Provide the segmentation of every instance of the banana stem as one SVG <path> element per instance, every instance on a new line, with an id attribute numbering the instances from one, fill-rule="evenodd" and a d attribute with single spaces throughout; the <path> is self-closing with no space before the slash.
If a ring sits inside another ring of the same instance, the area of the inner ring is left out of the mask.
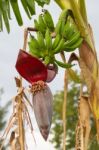
<path id="1" fill-rule="evenodd" d="M 63 108 L 63 150 L 66 150 L 66 114 L 67 100 L 67 96 L 68 82 L 68 72 L 69 71 L 65 70 L 64 79 L 64 95 Z M 64 53 L 62 51 L 61 55 L 63 62 L 66 63 L 66 61 Z"/>
<path id="2" fill-rule="evenodd" d="M 79 0 L 78 2 L 80 7 L 80 11 L 82 15 L 84 22 L 85 20 L 86 25 L 88 25 L 87 14 L 86 9 L 85 0 Z"/>
<path id="3" fill-rule="evenodd" d="M 22 103 L 23 94 L 20 94 L 18 100 L 18 109 L 19 107 L 18 112 L 18 116 L 19 130 L 19 138 L 20 146 L 20 150 L 25 150 L 25 139 L 24 132 L 23 117 L 23 101 Z M 26 28 L 24 31 L 24 39 L 23 50 L 27 51 L 26 50 L 27 41 L 28 35 L 28 31 Z M 19 94 L 21 89 L 22 91 L 22 78 L 20 75 L 20 85 L 18 89 Z"/>
<path id="4" fill-rule="evenodd" d="M 61 0 L 53 0 L 63 9 L 64 9 L 64 5 L 65 3 Z"/>
<path id="5" fill-rule="evenodd" d="M 25 150 L 24 144 L 25 146 L 24 141 L 25 143 L 24 137 L 24 133 L 23 120 L 23 105 L 22 100 L 23 94 L 19 94 L 18 96 L 18 121 L 19 135 L 19 140 L 20 146 L 20 150 Z M 22 78 L 20 75 L 20 86 L 18 88 L 18 93 L 20 93 L 21 90 L 22 92 Z"/>
<path id="6" fill-rule="evenodd" d="M 23 115 L 22 106 L 22 95 L 20 95 L 18 101 L 19 106 L 18 113 L 19 129 L 19 138 L 20 146 L 20 150 L 24 150 L 25 149 L 24 144 L 24 131 L 23 122 L 23 118 L 22 113 Z M 19 88 L 19 90 L 20 90 L 20 89 Z"/>
<path id="7" fill-rule="evenodd" d="M 63 150 L 66 150 L 66 113 L 67 99 L 67 94 L 68 80 L 68 74 L 67 70 L 65 70 L 64 81 L 64 96 L 63 109 L 63 132 L 64 130 L 63 135 Z"/>

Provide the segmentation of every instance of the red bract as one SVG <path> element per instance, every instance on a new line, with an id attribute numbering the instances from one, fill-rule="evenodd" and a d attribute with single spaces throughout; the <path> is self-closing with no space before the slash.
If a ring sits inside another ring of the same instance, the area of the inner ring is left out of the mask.
<path id="1" fill-rule="evenodd" d="M 47 78 L 46 82 L 51 82 L 55 77 L 58 71 L 58 67 L 54 64 L 49 64 L 47 67 Z"/>
<path id="2" fill-rule="evenodd" d="M 47 69 L 45 65 L 38 59 L 32 56 L 26 52 L 22 50 L 19 51 L 21 52 L 19 52 L 16 64 L 16 68 L 20 75 L 24 78 L 29 82 L 32 84 L 33 83 L 40 80 L 45 81 L 46 81 L 47 77 Z"/>
<path id="3" fill-rule="evenodd" d="M 50 82 L 55 78 L 58 68 L 57 70 L 57 66 L 53 65 L 54 64 L 46 66 L 42 63 L 42 61 L 38 59 L 37 58 L 32 56 L 28 53 L 22 50 L 19 51 L 21 52 L 19 52 L 16 64 L 16 68 L 20 75 L 25 79 L 32 84 L 37 81 L 41 80 L 46 82 Z"/>
<path id="4" fill-rule="evenodd" d="M 47 84 L 46 85 L 43 81 L 39 81 L 35 83 L 34 82 L 31 89 L 33 94 L 33 104 L 34 112 L 38 126 L 41 133 L 41 134 L 45 140 L 47 140 L 49 133 L 51 125 L 52 119 L 52 105 L 53 97 L 50 89 Z"/>

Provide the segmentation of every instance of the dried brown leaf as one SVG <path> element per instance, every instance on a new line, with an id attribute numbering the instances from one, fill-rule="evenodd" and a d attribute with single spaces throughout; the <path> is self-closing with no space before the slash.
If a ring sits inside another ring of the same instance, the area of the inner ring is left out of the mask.
<path id="1" fill-rule="evenodd" d="M 82 58 L 79 59 L 79 64 L 81 69 L 81 73 L 83 78 L 83 82 L 84 80 L 86 84 L 89 92 L 91 92 L 91 90 L 94 84 L 95 84 L 94 81 L 92 74 L 88 67 L 86 65 Z"/>
<path id="2" fill-rule="evenodd" d="M 90 130 L 91 129 L 90 124 L 90 108 L 89 101 L 88 103 L 89 98 L 84 96 L 81 96 L 79 106 L 79 119 L 80 123 L 82 128 L 83 126 L 83 136 L 84 146 L 84 150 L 87 150 L 89 140 Z"/>
<path id="3" fill-rule="evenodd" d="M 93 112 L 96 124 L 97 132 L 97 139 L 99 143 L 99 76 L 94 86 L 92 87 L 90 97 L 91 100 L 90 100 L 92 111 Z"/>
<path id="4" fill-rule="evenodd" d="M 76 129 L 76 137 L 75 150 L 84 150 L 84 144 L 83 131 L 83 127 L 81 123 L 80 124 L 80 120 L 77 124 Z"/>
<path id="5" fill-rule="evenodd" d="M 21 87 L 21 80 L 19 78 L 15 77 L 16 86 L 19 87 Z"/>
<path id="6" fill-rule="evenodd" d="M 79 51 L 80 53 L 80 58 L 84 61 L 86 65 L 89 69 L 91 71 L 93 71 L 93 63 L 95 59 L 95 58 L 94 54 L 89 46 L 86 41 L 83 40 L 83 42 L 81 46 Z"/>
<path id="7" fill-rule="evenodd" d="M 90 108 L 88 100 L 88 97 L 86 96 L 82 96 L 80 99 L 79 107 L 79 111 L 80 119 L 83 124 L 84 126 L 86 122 L 90 120 Z"/>
<path id="8" fill-rule="evenodd" d="M 72 53 L 69 58 L 68 63 L 72 63 L 74 61 L 79 61 L 79 60 L 78 56 L 74 53 Z"/>
<path id="9" fill-rule="evenodd" d="M 16 132 L 12 131 L 10 137 L 10 144 L 12 144 L 12 143 L 15 139 L 15 133 Z"/>

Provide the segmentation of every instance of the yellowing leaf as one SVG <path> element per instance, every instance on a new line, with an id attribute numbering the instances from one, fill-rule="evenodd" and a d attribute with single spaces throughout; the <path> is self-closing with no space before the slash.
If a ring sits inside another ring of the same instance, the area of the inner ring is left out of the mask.
<path id="1" fill-rule="evenodd" d="M 68 69 L 68 75 L 70 79 L 77 83 L 81 83 L 81 79 L 80 78 L 78 74 L 77 76 L 77 73 L 73 70 L 71 69 L 72 68 Z"/>

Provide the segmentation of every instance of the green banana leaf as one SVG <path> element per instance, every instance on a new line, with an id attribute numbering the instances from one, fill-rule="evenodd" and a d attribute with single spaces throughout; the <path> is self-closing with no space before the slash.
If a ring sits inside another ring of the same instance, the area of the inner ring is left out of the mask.
<path id="1" fill-rule="evenodd" d="M 22 17 L 21 16 L 18 3 L 18 0 L 10 0 L 11 5 L 14 13 L 17 21 L 20 26 L 23 25 Z"/>
<path id="2" fill-rule="evenodd" d="M 0 31 L 3 30 L 2 19 L 2 15 L 0 10 Z"/>
<path id="3" fill-rule="evenodd" d="M 2 1 L 0 0 L 0 30 L 4 29 L 3 28 L 2 20 L 4 20 L 5 25 L 8 32 L 9 33 L 10 32 L 9 19 L 8 17 L 7 4 L 9 4 L 4 1 Z M 3 8 L 3 6 L 4 6 L 4 7 Z"/>
<path id="4" fill-rule="evenodd" d="M 46 4 L 49 4 L 50 2 L 50 0 L 35 0 L 38 4 L 39 5 L 43 7 L 45 3 Z"/>
<path id="5" fill-rule="evenodd" d="M 22 5 L 29 19 L 31 19 L 31 16 L 27 5 L 26 0 L 21 0 Z"/>
<path id="6" fill-rule="evenodd" d="M 14 14 L 16 18 L 16 20 L 19 26 L 23 25 L 23 20 L 21 15 L 21 11 L 19 5 L 19 0 L 0 0 L 0 31 L 3 31 L 3 21 L 5 25 L 8 33 L 10 32 L 10 26 L 9 21 L 11 18 L 11 9 L 10 11 L 11 7 L 12 7 Z M 46 4 L 49 4 L 50 0 L 20 0 L 22 6 L 29 19 L 31 19 L 31 18 L 35 13 L 35 2 L 39 5 L 43 7 L 45 3 Z"/>

